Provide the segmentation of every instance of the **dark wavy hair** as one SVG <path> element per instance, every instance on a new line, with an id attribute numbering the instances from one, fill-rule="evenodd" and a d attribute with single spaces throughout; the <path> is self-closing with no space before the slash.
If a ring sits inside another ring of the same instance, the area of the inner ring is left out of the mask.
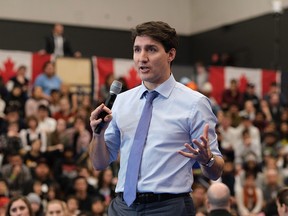
<path id="1" fill-rule="evenodd" d="M 179 43 L 177 34 L 175 29 L 171 27 L 166 23 L 161 21 L 149 21 L 151 22 L 147 22 L 137 25 L 136 28 L 131 31 L 132 34 L 131 37 L 133 45 L 137 36 L 146 36 L 150 37 L 154 40 L 160 42 L 163 46 L 165 50 L 166 53 L 170 51 L 173 48 L 177 49 Z"/>

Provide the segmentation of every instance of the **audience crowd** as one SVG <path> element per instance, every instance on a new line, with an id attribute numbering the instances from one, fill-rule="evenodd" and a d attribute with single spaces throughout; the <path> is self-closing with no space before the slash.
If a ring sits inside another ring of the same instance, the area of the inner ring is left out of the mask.
<path id="1" fill-rule="evenodd" d="M 43 68 L 43 72 L 36 79 L 34 84 L 31 88 L 25 75 L 26 67 L 20 66 L 15 77 L 11 78 L 7 83 L 0 82 L 0 215 L 14 215 L 15 211 L 21 210 L 31 212 L 37 216 L 53 214 L 53 211 L 63 212 L 61 215 L 88 215 L 99 216 L 107 215 L 107 208 L 110 202 L 115 196 L 114 188 L 117 181 L 118 163 L 113 163 L 106 170 L 98 171 L 92 168 L 88 155 L 88 148 L 92 133 L 89 124 L 89 116 L 94 107 L 89 94 L 80 96 L 70 91 L 69 86 L 57 76 L 53 62 L 46 62 Z M 213 110 L 218 119 L 217 129 L 219 145 L 225 161 L 225 166 L 223 174 L 219 180 L 229 188 L 231 196 L 230 208 L 233 215 L 247 216 L 266 215 L 277 215 L 277 206 L 275 201 L 278 191 L 288 183 L 288 115 L 287 100 L 281 93 L 278 83 L 272 83 L 269 92 L 262 97 L 255 94 L 255 84 L 248 83 L 245 92 L 240 92 L 238 88 L 238 80 L 231 80 L 230 87 L 223 91 L 221 103 L 216 102 L 211 95 L 213 90 L 209 81 L 209 73 L 203 64 L 199 63 L 196 68 L 194 89 L 210 98 Z M 206 201 L 206 192 L 212 183 L 202 175 L 199 167 L 195 165 L 195 180 L 191 192 L 197 211 L 197 215 L 208 215 Z M 111 83 L 107 82 L 101 89 L 103 100 Z M 112 80 L 110 76 L 106 79 Z"/>

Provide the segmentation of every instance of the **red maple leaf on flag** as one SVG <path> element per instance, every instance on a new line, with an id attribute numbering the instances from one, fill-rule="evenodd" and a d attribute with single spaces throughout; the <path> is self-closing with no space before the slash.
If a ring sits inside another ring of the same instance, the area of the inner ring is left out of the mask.
<path id="1" fill-rule="evenodd" d="M 246 76 L 242 74 L 240 77 L 239 82 L 239 88 L 240 92 L 243 92 L 241 93 L 245 92 L 247 85 L 248 81 Z"/>
<path id="2" fill-rule="evenodd" d="M 131 67 L 129 71 L 125 77 L 125 79 L 127 83 L 128 88 L 130 89 L 136 86 L 138 86 L 141 82 L 141 80 L 138 75 L 137 72 L 134 67 Z"/>
<path id="3" fill-rule="evenodd" d="M 4 83 L 6 83 L 9 79 L 10 81 L 10 78 L 16 75 L 16 70 L 14 69 L 15 63 L 11 60 L 12 59 L 8 57 L 8 59 L 7 60 L 3 62 L 4 68 L 0 68 L 0 75 L 3 79 Z"/>

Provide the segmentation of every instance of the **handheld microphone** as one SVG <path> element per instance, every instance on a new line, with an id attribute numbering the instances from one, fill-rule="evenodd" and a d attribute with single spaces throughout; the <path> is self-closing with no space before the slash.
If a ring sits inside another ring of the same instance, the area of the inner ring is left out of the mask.
<path id="1" fill-rule="evenodd" d="M 109 95 L 107 99 L 105 101 L 105 106 L 111 109 L 115 100 L 117 96 L 121 91 L 122 87 L 122 83 L 120 81 L 114 80 L 110 87 Z M 102 120 L 102 122 L 96 126 L 95 130 L 93 131 L 97 134 L 101 134 L 100 133 L 105 124 L 104 119 L 107 114 L 107 112 L 103 111 L 99 114 L 98 118 L 101 118 Z"/>

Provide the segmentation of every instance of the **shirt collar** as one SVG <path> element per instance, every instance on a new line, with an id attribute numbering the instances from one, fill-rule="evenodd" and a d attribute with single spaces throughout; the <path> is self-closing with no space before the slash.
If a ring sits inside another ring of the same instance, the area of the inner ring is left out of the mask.
<path id="1" fill-rule="evenodd" d="M 154 90 L 158 92 L 161 95 L 166 98 L 168 98 L 171 93 L 173 89 L 176 84 L 176 81 L 172 73 L 169 78 L 165 82 L 160 85 L 155 89 Z M 141 87 L 139 93 L 139 98 L 141 98 L 141 100 L 144 96 L 145 95 L 144 92 L 148 91 L 148 90 L 142 82 Z"/>

